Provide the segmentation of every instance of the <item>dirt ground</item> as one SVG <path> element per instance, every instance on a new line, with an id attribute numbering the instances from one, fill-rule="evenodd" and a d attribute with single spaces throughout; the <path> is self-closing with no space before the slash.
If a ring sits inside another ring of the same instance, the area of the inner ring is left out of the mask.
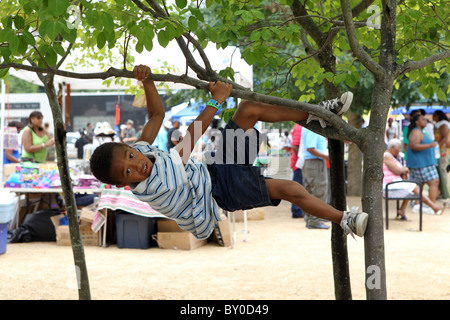
<path id="1" fill-rule="evenodd" d="M 290 214 L 290 203 L 282 202 L 278 208 L 265 208 L 264 220 L 253 220 L 248 222 L 249 233 L 245 242 L 244 223 L 237 222 L 237 242 L 234 248 L 219 246 L 215 241 L 191 251 L 153 248 L 147 249 L 119 249 L 115 244 L 108 247 L 84 247 L 88 266 L 91 295 L 93 300 L 242 300 L 335 300 L 330 243 L 331 230 L 310 230 L 306 228 L 303 219 L 291 219 Z M 385 241 L 388 299 L 450 300 L 450 278 L 448 272 L 450 264 L 450 209 L 440 216 L 423 214 L 423 232 L 418 231 L 419 215 L 408 210 L 407 214 L 412 222 L 402 222 L 394 220 L 394 202 L 391 202 L 391 217 L 389 230 L 385 231 Z M 2 300 L 78 300 L 78 295 L 74 281 L 73 258 L 71 248 L 59 246 L 54 243 L 33 242 L 7 245 L 7 252 L 0 256 L 0 291 Z M 348 237 L 348 246 L 353 300 L 366 300 L 365 284 L 364 239 Z M 348 198 L 349 207 L 359 204 L 359 198 Z"/>

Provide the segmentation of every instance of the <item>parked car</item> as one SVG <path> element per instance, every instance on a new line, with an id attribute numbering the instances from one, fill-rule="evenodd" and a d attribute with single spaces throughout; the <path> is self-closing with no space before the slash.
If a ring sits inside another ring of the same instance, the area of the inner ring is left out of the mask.
<path id="1" fill-rule="evenodd" d="M 77 130 L 77 132 L 67 132 L 66 136 L 67 148 L 67 154 L 69 159 L 77 159 L 77 149 L 75 146 L 76 141 L 80 138 L 80 134 Z"/>

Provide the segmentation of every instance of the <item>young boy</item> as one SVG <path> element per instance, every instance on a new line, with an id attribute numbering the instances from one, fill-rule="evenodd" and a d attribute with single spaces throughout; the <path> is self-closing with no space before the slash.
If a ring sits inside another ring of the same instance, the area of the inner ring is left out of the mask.
<path id="1" fill-rule="evenodd" d="M 212 98 L 197 118 L 188 128 L 186 134 L 178 145 L 169 152 L 162 151 L 152 145 L 162 124 L 165 115 L 162 101 L 153 82 L 147 79 L 151 72 L 147 66 L 139 65 L 133 69 L 135 78 L 143 82 L 147 101 L 149 120 L 144 128 L 141 136 L 133 146 L 117 143 L 107 143 L 97 147 L 90 160 L 92 172 L 100 181 L 120 187 L 128 186 L 137 198 L 148 203 L 157 211 L 176 221 L 180 227 L 192 233 L 196 238 L 203 239 L 209 237 L 213 230 L 215 222 L 220 220 L 219 207 L 229 211 L 272 205 L 278 205 L 281 200 L 288 200 L 312 215 L 340 224 L 346 234 L 364 236 L 368 217 L 366 213 L 343 212 L 312 196 L 298 183 L 291 180 L 265 179 L 260 172 L 260 168 L 252 166 L 259 149 L 261 135 L 254 127 L 257 121 L 273 122 L 282 121 L 298 121 L 308 119 L 309 113 L 246 100 L 240 104 L 236 112 L 224 129 L 217 152 L 206 159 L 208 164 L 195 161 L 190 155 L 197 141 L 206 130 L 223 102 L 228 98 L 232 90 L 231 85 L 220 82 L 208 84 Z M 339 115 L 343 114 L 349 108 L 352 98 L 351 93 L 344 93 L 341 98 L 323 102 L 323 106 Z"/>

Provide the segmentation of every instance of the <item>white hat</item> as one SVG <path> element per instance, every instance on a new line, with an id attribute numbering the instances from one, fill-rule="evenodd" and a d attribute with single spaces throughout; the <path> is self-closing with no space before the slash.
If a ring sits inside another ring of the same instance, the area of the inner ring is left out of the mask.
<path id="1" fill-rule="evenodd" d="M 108 135 L 117 133 L 111 128 L 111 126 L 108 122 L 104 122 L 100 123 L 101 122 L 97 123 L 95 128 L 94 130 L 94 134 L 96 135 L 103 134 Z"/>
<path id="2" fill-rule="evenodd" d="M 172 129 L 172 122 L 169 120 L 168 120 L 164 122 L 164 125 L 165 127 L 170 129 L 171 127 Z"/>

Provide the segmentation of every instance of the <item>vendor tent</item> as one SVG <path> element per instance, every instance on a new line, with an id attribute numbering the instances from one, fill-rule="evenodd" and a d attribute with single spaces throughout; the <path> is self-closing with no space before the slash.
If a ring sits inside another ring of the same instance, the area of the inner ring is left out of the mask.
<path id="1" fill-rule="evenodd" d="M 401 107 L 393 109 L 390 113 L 392 115 L 398 115 L 409 114 L 411 111 L 421 109 L 425 110 L 426 115 L 427 114 L 433 114 L 436 110 L 441 110 L 445 113 L 450 113 L 450 109 L 440 105 L 435 105 L 437 106 L 412 106 L 407 109 L 406 107 Z"/>

